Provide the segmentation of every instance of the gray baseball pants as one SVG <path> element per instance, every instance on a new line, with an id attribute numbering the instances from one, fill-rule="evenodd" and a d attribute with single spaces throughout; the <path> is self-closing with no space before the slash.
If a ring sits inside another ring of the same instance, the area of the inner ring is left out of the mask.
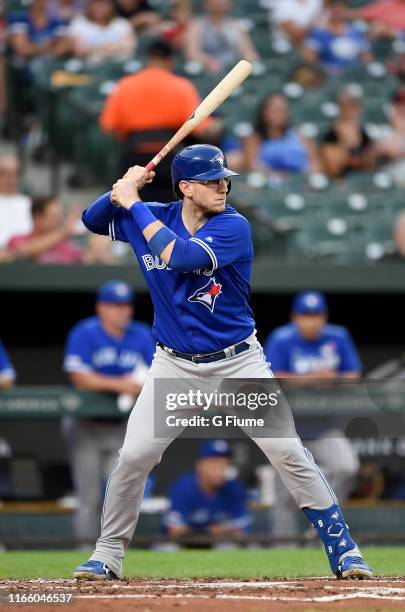
<path id="1" fill-rule="evenodd" d="M 164 451 L 179 433 L 173 433 L 172 437 L 156 438 L 154 434 L 154 378 L 194 379 L 273 378 L 260 345 L 253 334 L 247 341 L 251 347 L 237 356 L 207 364 L 198 364 L 170 355 L 158 347 L 143 389 L 129 418 L 125 438 L 107 487 L 101 522 L 101 533 L 91 559 L 102 561 L 118 576 L 122 576 L 122 561 L 127 547 L 131 541 L 137 523 L 145 485 L 149 473 L 160 460 Z M 278 472 L 286 487 L 300 508 L 306 507 L 325 509 L 336 503 L 336 497 L 308 451 L 307 451 L 296 434 L 292 437 L 252 438 Z M 196 413 L 201 412 L 201 408 L 195 408 Z"/>

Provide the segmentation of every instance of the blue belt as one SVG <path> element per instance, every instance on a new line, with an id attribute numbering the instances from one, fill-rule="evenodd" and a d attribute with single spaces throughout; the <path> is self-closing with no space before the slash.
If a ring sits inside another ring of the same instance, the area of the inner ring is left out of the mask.
<path id="1" fill-rule="evenodd" d="M 241 353 L 250 348 L 250 344 L 246 342 L 242 342 L 217 352 L 205 354 L 190 354 L 177 351 L 164 345 L 158 341 L 157 345 L 170 355 L 195 363 L 209 363 L 218 361 L 224 359 L 228 359 Z"/>

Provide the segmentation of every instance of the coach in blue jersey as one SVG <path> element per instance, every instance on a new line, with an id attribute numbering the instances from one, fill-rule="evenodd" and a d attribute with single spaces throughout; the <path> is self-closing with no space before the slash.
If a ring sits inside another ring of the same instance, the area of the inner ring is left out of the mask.
<path id="1" fill-rule="evenodd" d="M 246 494 L 242 483 L 236 478 L 227 478 L 230 465 L 231 449 L 225 440 L 216 440 L 208 440 L 201 446 L 195 466 L 195 470 L 179 478 L 171 487 L 169 492 L 170 508 L 163 521 L 164 526 L 168 534 L 175 537 L 182 536 L 189 533 L 207 533 L 218 536 L 242 535 L 250 524 L 250 519 L 246 506 Z"/>
<path id="2" fill-rule="evenodd" d="M 16 377 L 16 373 L 14 368 L 11 362 L 4 346 L 0 340 L 0 389 L 8 389 L 12 387 L 15 381 Z"/>
<path id="3" fill-rule="evenodd" d="M 77 323 L 70 332 L 66 343 L 64 367 L 74 386 L 78 389 L 112 393 L 132 399 L 131 407 L 141 390 L 155 350 L 149 325 L 132 320 L 134 292 L 127 283 L 120 281 L 110 281 L 99 288 L 96 300 L 96 315 Z M 117 453 L 125 434 L 126 418 L 111 419 L 99 418 L 75 418 L 65 417 L 63 427 L 69 447 L 75 486 L 79 504 L 75 520 L 75 535 L 80 542 L 89 542 L 97 536 L 99 531 L 98 519 L 101 491 L 114 465 Z"/>
<path id="4" fill-rule="evenodd" d="M 296 379 L 355 379 L 361 377 L 362 365 L 350 333 L 344 327 L 327 323 L 328 309 L 325 297 L 317 291 L 306 291 L 297 295 L 292 303 L 291 322 L 275 330 L 269 335 L 264 348 L 266 356 L 276 377 L 292 377 Z M 347 499 L 359 468 L 358 456 L 350 441 L 328 421 L 326 426 L 319 425 L 316 438 L 306 444 L 342 503 Z M 273 520 L 273 534 L 277 536 L 294 536 L 297 532 L 296 512 L 280 479 L 276 480 L 277 491 L 272 512 Z"/>
<path id="5" fill-rule="evenodd" d="M 129 418 L 125 440 L 107 487 L 102 519 L 101 535 L 90 560 L 75 569 L 74 577 L 95 580 L 122 576 L 122 560 L 137 523 L 145 483 L 149 473 L 179 431 L 168 432 L 166 437 L 155 436 L 154 384 L 156 379 L 199 380 L 246 378 L 274 378 L 255 335 L 255 324 L 249 304 L 250 277 L 253 258 L 252 238 L 248 221 L 226 202 L 231 177 L 236 174 L 229 169 L 222 151 L 211 145 L 195 145 L 178 152 L 172 163 L 172 184 L 177 200 L 168 204 L 142 202 L 138 191 L 154 177 L 154 172 L 135 166 L 103 196 L 83 213 L 83 222 L 90 230 L 131 244 L 149 288 L 155 311 L 153 331 L 157 347 L 152 365 L 136 406 Z M 346 526 L 333 491 L 299 438 L 287 436 L 281 437 L 252 437 L 278 471 L 298 505 L 317 529 L 322 540 L 333 572 L 341 578 L 371 575 L 371 570 L 365 563 Z M 202 409 L 190 408 L 197 416 Z"/>

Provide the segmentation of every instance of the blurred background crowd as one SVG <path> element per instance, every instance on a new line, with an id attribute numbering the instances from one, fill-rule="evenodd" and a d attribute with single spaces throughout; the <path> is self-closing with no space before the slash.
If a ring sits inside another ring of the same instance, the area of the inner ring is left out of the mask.
<path id="1" fill-rule="evenodd" d="M 235 3 L 230 0 L 83 0 L 4 1 L 0 26 L 0 120 L 4 137 L 13 145 L 19 159 L 3 153 L 0 160 L 1 235 L 0 258 L 5 261 L 25 258 L 40 262 L 71 263 L 112 263 L 128 256 L 124 247 L 116 252 L 101 239 L 86 240 L 81 236 L 80 211 L 85 205 L 79 188 L 99 185 L 106 189 L 129 164 L 146 164 L 189 115 L 201 99 L 241 57 L 253 62 L 253 76 L 207 121 L 191 135 L 191 140 L 215 143 L 224 148 L 231 166 L 242 173 L 233 195 L 234 202 L 245 207 L 252 218 L 257 251 L 276 256 L 372 261 L 404 257 L 405 247 L 403 200 L 405 151 L 405 3 L 401 0 L 253 0 Z M 170 158 L 161 165 L 156 182 L 144 194 L 145 199 L 169 201 L 173 198 L 168 185 Z M 37 196 L 59 198 L 69 186 L 77 190 L 69 193 L 58 205 L 30 206 Z M 30 175 L 30 162 L 48 169 L 51 174 L 36 182 Z M 72 240 L 79 248 L 66 248 Z M 63 208 L 67 217 L 63 231 Z"/>
<path id="2" fill-rule="evenodd" d="M 35 487 L 39 462 L 24 463 L 24 453 L 35 455 L 35 446 L 53 444 L 39 436 L 36 445 L 21 422 L 13 429 L 3 418 L 0 434 L 0 501 L 57 498 L 75 510 L 74 533 L 79 543 L 89 544 L 97 535 L 99 504 L 125 428 L 125 415 L 139 394 L 154 351 L 149 325 L 133 320 L 133 289 L 124 281 L 111 281 L 99 287 L 94 308 L 94 282 L 80 308 L 74 294 L 65 306 L 63 292 L 78 290 L 85 267 L 112 266 L 110 278 L 134 259 L 127 245 L 87 233 L 81 221 L 82 210 L 133 164 L 146 165 L 223 76 L 241 57 L 253 62 L 253 75 L 183 143 L 210 142 L 223 148 L 230 167 L 242 175 L 233 181 L 229 199 L 251 222 L 257 258 L 287 267 L 301 264 L 326 265 L 330 279 L 343 266 L 403 266 L 405 246 L 405 0 L 6 0 L 0 1 L 0 288 L 2 299 L 0 366 L 0 399 L 25 384 L 69 385 L 78 391 L 92 391 L 118 398 L 121 416 L 65 417 L 47 430 L 64 450 L 52 449 L 60 468 L 42 474 L 43 484 Z M 272 505 L 272 518 L 264 528 L 278 538 L 297 536 L 297 516 L 280 481 L 259 456 L 249 456 L 243 444 L 210 439 L 199 448 L 185 445 L 187 461 L 180 462 L 174 450 L 167 463 L 169 472 L 152 473 L 145 495 L 160 515 L 153 532 L 176 537 L 194 532 L 233 538 L 251 533 L 251 504 Z M 365 325 L 373 308 L 364 299 L 357 307 L 357 318 L 351 329 L 327 323 L 329 309 L 325 296 L 309 287 L 292 301 L 293 286 L 281 302 L 266 294 L 255 298 L 260 340 L 277 376 L 305 379 L 361 379 L 384 360 L 385 366 L 375 370 L 382 379 L 391 372 L 402 379 L 404 368 L 398 354 L 401 336 L 393 329 L 382 339 L 383 327 L 389 328 L 387 301 L 375 302 L 374 324 Z M 404 500 L 403 449 L 386 446 L 389 466 L 374 461 L 373 456 L 386 452 L 376 439 L 368 461 L 342 431 L 319 427 L 310 449 L 342 499 Z M 23 308 L 16 308 L 18 295 L 7 297 L 1 271 L 26 271 L 34 288 L 43 278 L 33 264 L 52 264 L 59 298 L 49 290 L 38 304 L 31 293 Z M 144 200 L 171 202 L 170 162 L 176 150 L 159 165 L 156 180 L 143 190 Z M 375 355 L 354 346 L 358 335 L 361 343 L 385 344 Z M 151 304 L 141 295 L 140 319 L 151 322 Z M 331 310 L 346 323 L 350 297 Z M 47 314 L 52 299 L 59 300 L 58 327 Z M 74 281 L 63 288 L 63 270 L 77 264 Z M 195 468 L 184 475 L 182 465 L 195 461 Z M 66 351 L 62 376 L 62 344 Z"/>

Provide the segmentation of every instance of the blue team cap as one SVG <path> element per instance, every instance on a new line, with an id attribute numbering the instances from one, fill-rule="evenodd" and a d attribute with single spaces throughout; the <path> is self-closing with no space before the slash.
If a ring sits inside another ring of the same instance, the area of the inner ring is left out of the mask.
<path id="1" fill-rule="evenodd" d="M 228 444 L 225 440 L 219 439 L 214 440 L 207 440 L 200 448 L 198 456 L 198 459 L 203 459 L 213 457 L 230 457 L 232 453 L 230 448 Z"/>
<path id="2" fill-rule="evenodd" d="M 326 299 L 323 294 L 315 291 L 309 291 L 305 292 L 302 292 L 296 295 L 293 302 L 292 308 L 292 312 L 296 314 L 324 314 L 328 311 Z"/>
<path id="3" fill-rule="evenodd" d="M 113 280 L 102 285 L 98 290 L 96 300 L 97 302 L 101 302 L 119 304 L 128 304 L 133 302 L 135 297 L 134 291 L 129 284 L 123 281 Z"/>

